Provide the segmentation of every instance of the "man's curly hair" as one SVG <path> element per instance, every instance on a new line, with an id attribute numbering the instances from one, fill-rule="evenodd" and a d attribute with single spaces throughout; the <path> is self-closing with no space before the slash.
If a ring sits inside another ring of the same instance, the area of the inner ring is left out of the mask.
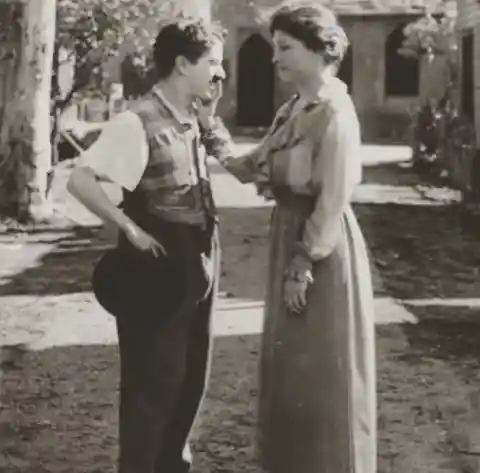
<path id="1" fill-rule="evenodd" d="M 269 29 L 271 34 L 278 30 L 288 34 L 300 41 L 310 50 L 322 54 L 327 64 L 337 63 L 341 62 L 349 46 L 349 42 L 344 30 L 339 24 L 335 14 L 328 8 L 312 1 L 295 2 L 289 2 L 284 4 L 274 12 L 270 19 Z"/>
<path id="2" fill-rule="evenodd" d="M 194 64 L 211 48 L 215 41 L 223 41 L 226 35 L 226 31 L 219 23 L 213 22 L 209 22 L 201 18 L 179 17 L 171 20 L 163 24 L 157 36 L 153 49 L 153 58 L 159 79 L 164 79 L 170 76 L 174 70 L 176 58 L 182 56 Z"/>

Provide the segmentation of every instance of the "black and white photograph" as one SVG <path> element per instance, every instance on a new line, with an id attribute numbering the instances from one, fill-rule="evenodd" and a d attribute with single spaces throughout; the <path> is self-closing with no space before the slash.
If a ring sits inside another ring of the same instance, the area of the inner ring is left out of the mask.
<path id="1" fill-rule="evenodd" d="M 0 473 L 480 473 L 480 0 L 0 0 Z"/>

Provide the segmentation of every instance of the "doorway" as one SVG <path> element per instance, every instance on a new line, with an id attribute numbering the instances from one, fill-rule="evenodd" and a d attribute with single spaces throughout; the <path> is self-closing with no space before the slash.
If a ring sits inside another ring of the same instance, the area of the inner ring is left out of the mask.
<path id="1" fill-rule="evenodd" d="M 266 127 L 270 125 L 274 116 L 274 68 L 272 60 L 273 56 L 272 46 L 268 42 L 261 34 L 253 34 L 243 43 L 238 53 L 237 98 L 237 125 L 245 127 Z"/>

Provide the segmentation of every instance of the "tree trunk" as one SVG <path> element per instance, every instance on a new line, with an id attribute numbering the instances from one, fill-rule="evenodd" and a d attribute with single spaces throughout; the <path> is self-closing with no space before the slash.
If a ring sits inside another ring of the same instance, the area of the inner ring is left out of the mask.
<path id="1" fill-rule="evenodd" d="M 21 26 L 20 55 L 15 90 L 5 105 L 4 114 L 0 132 L 0 216 L 12 218 L 19 221 L 42 220 L 50 215 L 47 193 L 47 176 L 51 169 L 51 151 L 50 136 L 51 124 L 50 111 L 52 66 L 55 36 L 56 14 L 56 0 L 24 0 L 23 13 L 21 17 Z"/>

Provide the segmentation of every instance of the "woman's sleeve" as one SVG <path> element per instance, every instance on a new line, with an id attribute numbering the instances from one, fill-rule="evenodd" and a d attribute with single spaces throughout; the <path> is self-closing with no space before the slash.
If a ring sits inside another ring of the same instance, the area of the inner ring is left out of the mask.
<path id="1" fill-rule="evenodd" d="M 240 154 L 236 152 L 234 143 L 230 133 L 220 118 L 215 118 L 212 126 L 208 129 L 201 129 L 202 143 L 205 147 L 208 155 L 213 156 L 223 166 L 243 183 L 251 182 L 255 182 L 261 186 L 264 181 L 268 181 L 268 165 L 262 158 L 264 155 L 264 150 L 268 138 L 284 117 L 285 111 L 288 106 L 289 102 L 286 102 L 278 111 L 270 128 L 259 144 L 246 153 Z"/>
<path id="2" fill-rule="evenodd" d="M 235 144 L 229 131 L 220 119 L 217 117 L 211 127 L 201 131 L 202 143 L 205 147 L 207 154 L 214 157 L 225 169 L 231 173 L 242 183 L 246 183 L 255 181 L 257 169 L 257 159 L 262 150 L 265 139 L 252 150 L 246 153 L 240 154 L 235 150 Z"/>
<path id="3" fill-rule="evenodd" d="M 335 248 L 341 238 L 342 226 L 342 216 L 350 202 L 355 186 L 361 182 L 362 168 L 360 149 L 361 143 L 359 122 L 353 106 L 346 109 L 332 110 L 326 129 L 319 138 L 318 155 L 314 160 L 313 175 L 313 180 L 321 183 L 314 210 L 305 223 L 302 238 L 297 244 L 297 252 L 314 262 L 328 257 Z"/>

